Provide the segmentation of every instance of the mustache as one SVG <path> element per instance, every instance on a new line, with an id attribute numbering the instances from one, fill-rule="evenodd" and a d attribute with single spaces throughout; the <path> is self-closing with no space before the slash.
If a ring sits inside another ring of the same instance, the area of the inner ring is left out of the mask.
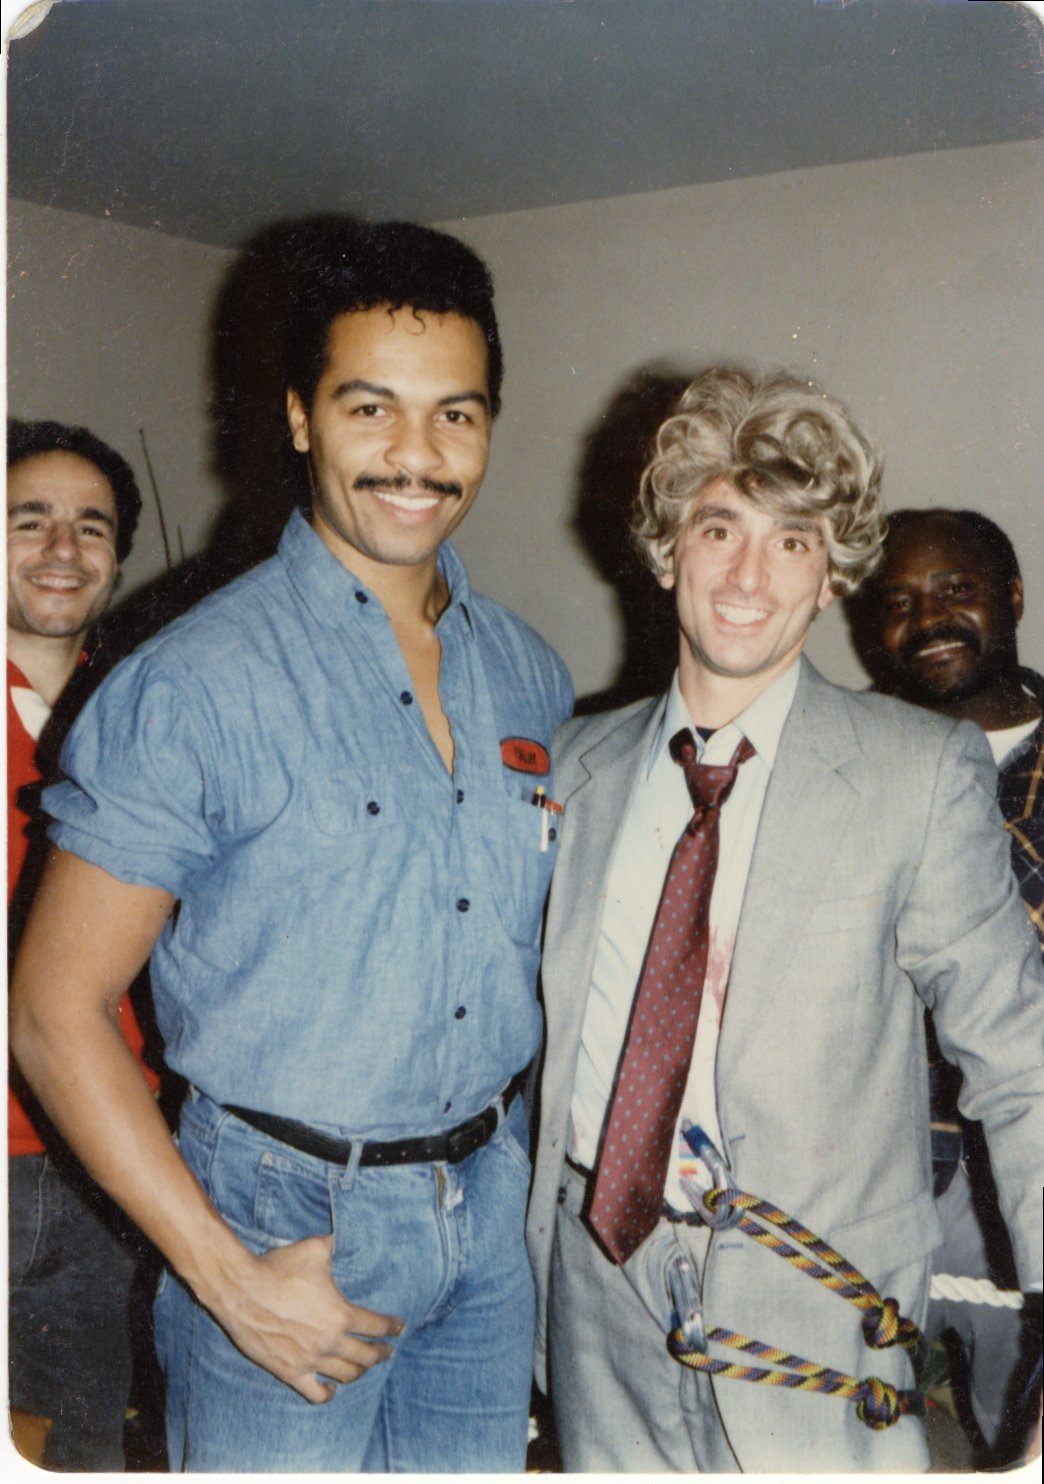
<path id="1" fill-rule="evenodd" d="M 401 474 L 392 478 L 380 478 L 373 476 L 359 475 L 353 483 L 354 490 L 381 491 L 393 493 L 400 493 L 406 490 L 422 491 L 426 493 L 456 497 L 461 497 L 463 493 L 462 486 L 456 481 L 437 481 L 427 478 L 411 479 Z"/>
<path id="2" fill-rule="evenodd" d="M 975 631 L 956 624 L 948 624 L 914 634 L 904 641 L 899 650 L 900 661 L 905 664 L 910 664 L 919 652 L 929 644 L 950 641 L 963 643 L 977 655 L 981 652 L 981 643 L 978 635 Z"/>

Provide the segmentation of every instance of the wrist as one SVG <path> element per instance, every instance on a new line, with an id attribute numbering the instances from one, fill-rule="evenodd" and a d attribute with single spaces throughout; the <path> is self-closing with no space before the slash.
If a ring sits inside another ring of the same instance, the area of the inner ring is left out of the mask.
<path id="1" fill-rule="evenodd" d="M 236 1295 L 250 1288 L 259 1260 L 231 1230 L 216 1211 L 212 1211 L 205 1231 L 192 1245 L 179 1261 L 172 1259 L 172 1264 L 202 1306 L 216 1316 L 234 1302 Z"/>

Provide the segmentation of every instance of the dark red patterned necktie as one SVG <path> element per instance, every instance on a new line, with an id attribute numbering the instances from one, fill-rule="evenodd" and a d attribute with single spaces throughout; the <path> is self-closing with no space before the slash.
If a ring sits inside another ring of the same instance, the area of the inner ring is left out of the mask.
<path id="1" fill-rule="evenodd" d="M 601 1145 L 588 1220 L 615 1261 L 625 1263 L 659 1220 L 674 1133 L 689 1073 L 708 959 L 710 905 L 718 858 L 719 812 L 733 785 L 740 764 L 755 754 L 752 745 L 743 737 L 728 766 L 700 765 L 692 733 L 686 728 L 670 739 L 671 756 L 683 769 L 695 811 L 673 851 L 645 957 Z"/>

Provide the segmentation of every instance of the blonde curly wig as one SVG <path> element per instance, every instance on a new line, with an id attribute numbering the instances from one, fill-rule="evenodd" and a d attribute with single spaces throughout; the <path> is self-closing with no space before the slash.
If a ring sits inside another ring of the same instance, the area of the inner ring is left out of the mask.
<path id="1" fill-rule="evenodd" d="M 842 404 L 811 383 L 784 372 L 761 377 L 744 368 L 709 369 L 692 382 L 658 432 L 653 455 L 644 470 L 630 523 L 632 538 L 645 564 L 659 577 L 670 571 L 673 551 L 698 496 L 715 480 L 725 479 L 760 509 L 780 517 L 822 517 L 832 587 L 840 594 L 852 594 L 879 563 L 886 529 L 880 491 L 882 459 L 873 442 L 857 427 Z"/>

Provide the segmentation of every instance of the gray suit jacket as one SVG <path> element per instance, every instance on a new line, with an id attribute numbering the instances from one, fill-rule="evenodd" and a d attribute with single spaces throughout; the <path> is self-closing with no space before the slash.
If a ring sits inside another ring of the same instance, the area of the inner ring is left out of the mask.
<path id="1" fill-rule="evenodd" d="M 932 1007 L 942 1049 L 964 1072 L 963 1112 L 983 1122 L 1023 1287 L 1041 1284 L 1044 1162 L 1044 996 L 1039 949 L 1012 876 L 1008 843 L 995 802 L 996 772 L 980 729 L 879 697 L 835 688 L 805 661 L 768 787 L 740 920 L 717 1056 L 717 1098 L 727 1160 L 739 1187 L 775 1203 L 835 1245 L 870 1278 L 928 1255 L 940 1239 L 932 1195 L 923 1010 Z M 543 976 L 547 1028 L 540 1125 L 527 1235 L 538 1289 L 538 1380 L 544 1385 L 548 1270 L 580 1034 L 614 842 L 664 703 L 662 699 L 564 726 L 557 740 L 554 791 L 562 804 L 559 856 L 549 901 Z M 713 1240 L 703 1285 L 707 1322 L 736 1326 L 751 1279 L 735 1250 L 755 1245 L 734 1233 Z M 747 1331 L 773 1343 L 770 1278 L 758 1302 L 765 1323 Z M 839 1323 L 852 1324 L 851 1311 L 838 1299 Z"/>

